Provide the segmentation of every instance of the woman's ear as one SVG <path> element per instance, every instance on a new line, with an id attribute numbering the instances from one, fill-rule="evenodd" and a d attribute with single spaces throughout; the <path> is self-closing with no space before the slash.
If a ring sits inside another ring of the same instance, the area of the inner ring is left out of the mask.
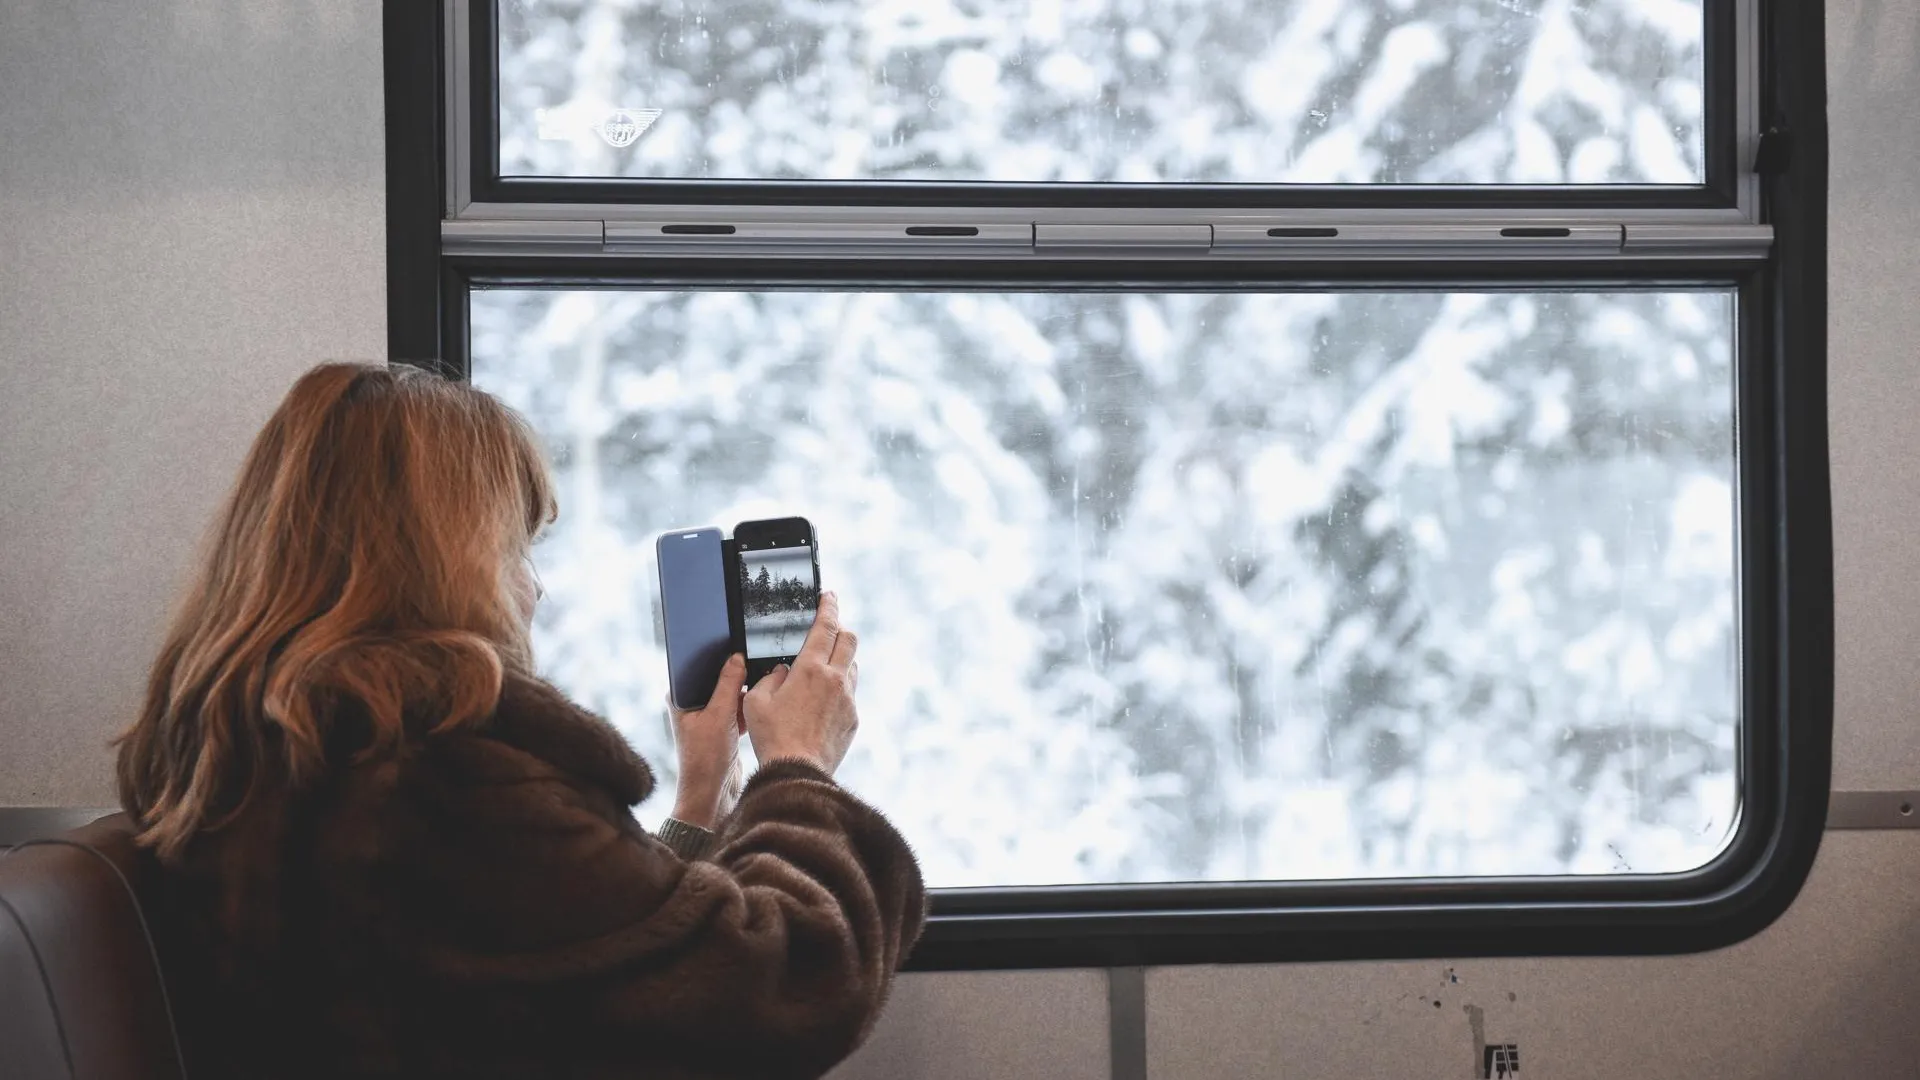
<path id="1" fill-rule="evenodd" d="M 507 591 L 514 604 L 516 613 L 523 624 L 531 625 L 537 604 L 544 595 L 544 589 L 529 553 L 522 552 L 510 560 L 505 572 Z"/>

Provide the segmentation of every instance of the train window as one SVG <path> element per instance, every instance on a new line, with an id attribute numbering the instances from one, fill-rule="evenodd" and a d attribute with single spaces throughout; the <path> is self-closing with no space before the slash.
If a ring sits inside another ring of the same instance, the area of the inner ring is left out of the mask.
<path id="1" fill-rule="evenodd" d="M 602 0 L 387 0 L 389 334 L 394 358 L 471 379 L 527 413 L 562 477 L 563 516 L 538 556 L 549 595 L 535 631 L 545 669 L 671 773 L 646 556 L 657 529 L 797 511 L 816 521 L 822 568 L 863 630 L 862 731 L 842 776 L 903 825 L 936 888 L 932 924 L 912 963 L 946 968 L 1705 949 L 1750 936 L 1789 903 L 1817 849 L 1829 778 L 1832 614 L 1824 403 L 1825 126 L 1820 9 L 1771 0 L 1358 0 L 882 4 L 842 0 L 711 6 Z"/>
<path id="2" fill-rule="evenodd" d="M 506 290 L 473 295 L 472 379 L 522 410 L 547 439 L 568 507 L 540 554 L 548 595 L 536 647 L 558 683 L 603 711 L 657 762 L 673 761 L 659 715 L 667 666 L 650 632 L 648 557 L 661 530 L 804 510 L 820 532 L 822 565 L 866 641 L 862 701 L 873 714 L 842 774 L 915 838 L 931 885 L 950 887 L 1449 875 L 1642 874 L 1694 870 L 1720 853 L 1738 816 L 1732 296 L 1726 291 L 1324 294 Z"/>
<path id="3" fill-rule="evenodd" d="M 1235 0 L 919 3 L 623 3 L 610 0 L 514 0 L 498 8 L 498 163 L 503 176 L 1070 182 L 1696 184 L 1704 180 L 1705 16 L 1702 0 L 1602 0 L 1586 3 L 1410 3 L 1405 0 L 1254 2 Z"/>

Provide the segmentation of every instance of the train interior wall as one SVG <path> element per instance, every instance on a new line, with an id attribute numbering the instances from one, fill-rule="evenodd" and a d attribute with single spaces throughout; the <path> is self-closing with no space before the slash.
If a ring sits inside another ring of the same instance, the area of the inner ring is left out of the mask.
<path id="1" fill-rule="evenodd" d="M 0 805 L 111 805 L 109 737 L 130 718 L 172 594 L 251 434 L 296 374 L 318 360 L 385 354 L 383 114 L 380 5 L 221 0 L 8 0 L 0 23 L 0 445 Z M 1476 1039 L 1520 1045 L 1527 1078 L 1909 1076 L 1920 1070 L 1920 1028 L 1908 1016 L 1920 978 L 1920 832 L 1829 832 L 1801 897 L 1773 927 L 1735 948 L 1680 958 L 1454 960 L 1155 968 L 1146 972 L 1146 1071 L 1154 1078 L 1456 1077 L 1477 1075 Z M 1919 470 L 1912 467 L 1920 402 L 1920 169 L 1920 6 L 1882 0 L 1833 0 L 1827 5 L 1831 118 L 1830 407 L 1837 601 L 1835 790 L 1920 788 L 1920 675 Z M 1108 1077 L 1110 1068 L 1106 972 L 1071 970 L 906 975 L 871 1042 L 835 1075 L 851 1078 Z"/>

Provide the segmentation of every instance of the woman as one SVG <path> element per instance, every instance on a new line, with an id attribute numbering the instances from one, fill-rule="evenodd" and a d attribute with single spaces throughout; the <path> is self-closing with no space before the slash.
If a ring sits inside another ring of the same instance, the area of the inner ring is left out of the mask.
<path id="1" fill-rule="evenodd" d="M 638 828 L 629 812 L 654 786 L 648 767 L 612 728 L 533 676 L 528 627 L 538 589 L 526 559 L 534 534 L 555 515 L 549 480 L 525 424 L 484 392 L 409 370 L 331 364 L 303 376 L 254 442 L 202 570 L 155 663 L 142 716 L 120 742 L 120 798 L 165 870 L 155 905 L 189 1066 L 197 1077 L 817 1076 L 863 1040 L 924 920 L 924 890 L 911 850 L 885 819 L 831 781 L 854 731 L 855 642 L 828 594 L 799 658 L 742 696 L 742 660 L 732 659 L 707 709 L 675 717 L 681 756 L 677 851 Z M 743 716 L 761 766 L 732 807 L 728 785 Z"/>

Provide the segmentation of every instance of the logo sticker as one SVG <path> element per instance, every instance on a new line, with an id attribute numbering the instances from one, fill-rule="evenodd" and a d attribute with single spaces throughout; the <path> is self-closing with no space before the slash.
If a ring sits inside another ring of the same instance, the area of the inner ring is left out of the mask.
<path id="1" fill-rule="evenodd" d="M 661 117 L 663 110 L 655 108 L 612 108 L 587 102 L 570 102 L 563 105 L 535 110 L 537 138 L 542 141 L 580 141 L 598 138 L 614 148 L 624 148 L 632 145 Z"/>
<path id="2" fill-rule="evenodd" d="M 624 148 L 633 144 L 662 114 L 661 109 L 614 109 L 594 129 L 607 144 L 615 148 Z"/>

